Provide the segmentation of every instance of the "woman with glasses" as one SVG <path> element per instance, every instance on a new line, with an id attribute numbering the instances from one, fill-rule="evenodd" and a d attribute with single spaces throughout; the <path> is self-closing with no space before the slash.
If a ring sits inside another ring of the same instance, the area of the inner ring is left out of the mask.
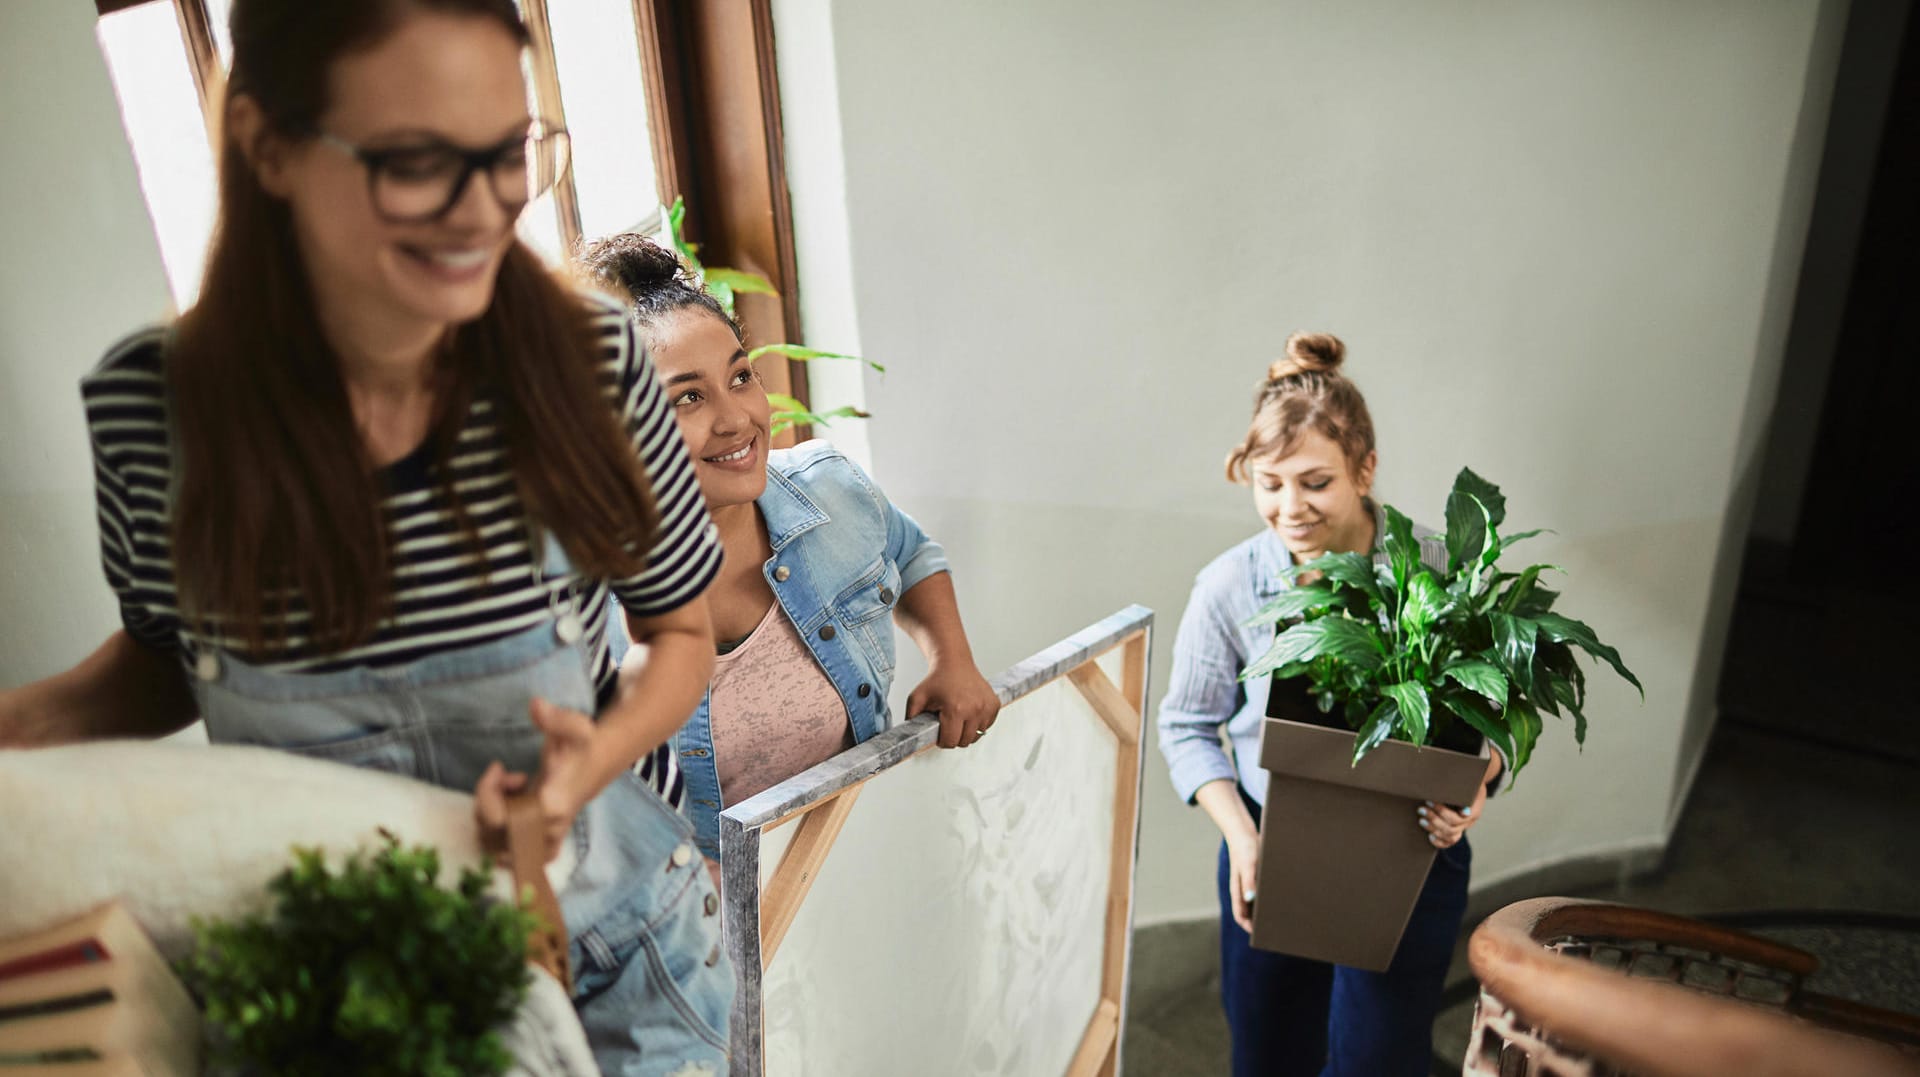
<path id="1" fill-rule="evenodd" d="M 82 385 L 95 457 L 103 560 L 125 627 L 74 671 L 0 695 L 0 745 L 170 732 L 201 716 L 214 742 L 261 744 L 473 791 L 482 827 L 501 829 L 508 794 L 531 793 L 544 813 L 550 858 L 565 849 L 575 864 L 561 892 L 581 1017 L 606 1073 L 721 1072 L 734 982 L 720 943 L 716 898 L 677 803 L 682 784 L 666 742 L 702 697 L 714 659 L 704 591 L 721 559 L 689 462 L 656 379 L 620 308 L 564 289 L 513 233 L 517 215 L 566 166 L 566 135 L 531 116 L 520 67 L 527 36 L 511 0 L 237 0 L 232 13 L 233 63 L 222 126 L 220 217 L 198 302 L 172 325 L 118 344 Z M 609 659 L 605 621 L 611 591 L 650 661 L 620 674 Z"/>

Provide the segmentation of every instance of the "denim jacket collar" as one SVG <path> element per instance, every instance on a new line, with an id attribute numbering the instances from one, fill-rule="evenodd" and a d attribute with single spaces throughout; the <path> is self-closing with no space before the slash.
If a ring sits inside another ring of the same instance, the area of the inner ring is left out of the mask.
<path id="1" fill-rule="evenodd" d="M 796 537 L 829 521 L 830 517 L 790 478 L 779 469 L 769 467 L 767 488 L 756 502 L 765 522 L 771 548 L 777 554 Z"/>

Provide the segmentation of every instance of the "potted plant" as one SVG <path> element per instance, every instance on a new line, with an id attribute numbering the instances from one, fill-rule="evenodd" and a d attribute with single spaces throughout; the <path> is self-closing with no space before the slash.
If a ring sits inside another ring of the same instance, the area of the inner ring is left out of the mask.
<path id="1" fill-rule="evenodd" d="M 1576 742 L 1584 744 L 1586 681 L 1574 652 L 1581 649 L 1645 692 L 1618 655 L 1585 624 L 1552 610 L 1560 594 L 1541 584 L 1542 563 L 1511 573 L 1497 564 L 1507 547 L 1541 532 L 1501 535 L 1506 501 L 1494 484 L 1463 468 L 1446 502 L 1445 569 L 1425 563 L 1409 518 L 1388 505 L 1378 555 L 1332 552 L 1288 570 L 1289 587 L 1249 622 L 1283 625 L 1267 654 L 1247 667 L 1241 678 L 1273 677 L 1260 761 L 1270 773 L 1266 818 L 1308 821 L 1303 825 L 1263 827 L 1253 945 L 1365 969 L 1383 970 L 1391 960 L 1436 851 L 1410 820 L 1417 802 L 1471 802 L 1486 770 L 1486 743 L 1500 750 L 1512 776 L 1525 768 L 1547 715 L 1573 718 Z"/>
<path id="2" fill-rule="evenodd" d="M 489 876 L 467 868 L 452 891 L 439 886 L 440 857 L 431 848 L 402 849 L 391 835 L 372 857 L 356 853 L 334 872 L 317 849 L 296 849 L 294 863 L 270 881 L 271 909 L 231 921 L 196 923 L 195 949 L 181 962 L 182 976 L 203 1005 L 213 1060 L 221 1072 L 297 1075 L 350 1073 L 410 1075 L 502 1074 L 513 1062 L 501 1034 L 528 991 L 527 941 L 535 913 L 487 898 Z"/>

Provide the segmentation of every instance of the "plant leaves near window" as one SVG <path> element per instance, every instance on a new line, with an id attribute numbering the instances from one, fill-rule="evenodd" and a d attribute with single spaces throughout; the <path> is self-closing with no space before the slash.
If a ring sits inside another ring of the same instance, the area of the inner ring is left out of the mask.
<path id="1" fill-rule="evenodd" d="M 790 359 L 800 361 L 825 360 L 845 360 L 863 363 L 877 372 L 884 374 L 887 370 L 883 365 L 859 356 L 808 348 L 787 344 L 770 344 L 757 347 L 748 352 L 749 361 L 756 361 L 766 354 L 778 354 Z"/>
<path id="2" fill-rule="evenodd" d="M 1376 558 L 1350 552 L 1329 553 L 1283 572 L 1284 589 L 1245 623 L 1282 625 L 1267 653 L 1246 666 L 1241 679 L 1307 677 L 1310 695 L 1325 713 L 1339 713 L 1356 734 L 1354 762 L 1392 736 L 1422 746 L 1457 722 L 1491 741 L 1517 775 L 1529 759 L 1543 728 L 1541 713 L 1573 720 L 1576 743 L 1583 745 L 1587 730 L 1585 674 L 1574 657 L 1576 648 L 1608 666 L 1644 695 L 1644 688 L 1613 648 L 1582 622 L 1551 610 L 1561 593 L 1541 585 L 1541 575 L 1559 567 L 1536 563 L 1519 572 L 1500 571 L 1497 563 L 1508 546 L 1544 532 L 1537 530 L 1501 536 L 1507 502 L 1496 485 L 1462 468 L 1446 501 L 1445 567 L 1425 563 L 1409 517 L 1387 505 Z"/>

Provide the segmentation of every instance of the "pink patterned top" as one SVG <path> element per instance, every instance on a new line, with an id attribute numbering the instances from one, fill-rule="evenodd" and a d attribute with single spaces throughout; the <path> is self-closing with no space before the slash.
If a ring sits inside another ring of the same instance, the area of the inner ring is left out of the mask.
<path id="1" fill-rule="evenodd" d="M 717 656 L 710 688 L 709 714 L 722 803 L 731 806 L 852 746 L 853 734 L 845 707 L 823 669 L 818 665 L 777 600 L 754 631 L 732 651 Z"/>

